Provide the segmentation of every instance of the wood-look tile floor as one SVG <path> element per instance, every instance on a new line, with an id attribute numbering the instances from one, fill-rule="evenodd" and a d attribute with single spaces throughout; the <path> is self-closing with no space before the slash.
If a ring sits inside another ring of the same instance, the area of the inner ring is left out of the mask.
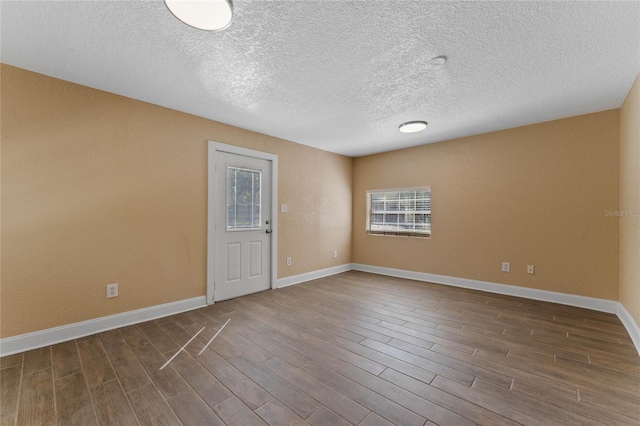
<path id="1" fill-rule="evenodd" d="M 620 321 L 613 315 L 571 307 L 356 272 L 349 272 L 316 281 L 223 302 L 209 307 L 103 333 L 1 359 L 1 421 L 2 425 L 71 424 L 220 425 L 268 424 L 275 425 L 502 425 L 525 424 L 564 425 L 640 425 L 640 359 Z M 163 370 L 158 369 L 203 326 L 205 330 Z M 228 318 L 232 320 L 201 356 L 196 355 Z"/>

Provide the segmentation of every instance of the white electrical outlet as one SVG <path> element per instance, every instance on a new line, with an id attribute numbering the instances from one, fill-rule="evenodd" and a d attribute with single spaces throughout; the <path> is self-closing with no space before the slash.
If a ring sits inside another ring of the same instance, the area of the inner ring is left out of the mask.
<path id="1" fill-rule="evenodd" d="M 118 297 L 118 284 L 116 283 L 112 284 L 110 284 L 106 286 L 106 297 L 109 298 Z"/>
<path id="2" fill-rule="evenodd" d="M 535 271 L 534 265 L 527 265 L 527 272 L 528 274 L 532 274 L 533 275 Z"/>
<path id="3" fill-rule="evenodd" d="M 338 254 L 337 250 L 334 250 L 333 253 L 333 257 L 335 260 L 338 256 Z"/>
<path id="4" fill-rule="evenodd" d="M 508 262 L 502 262 L 502 267 L 501 271 L 504 272 L 510 272 L 510 263 Z"/>
<path id="5" fill-rule="evenodd" d="M 286 204 L 282 204 L 281 203 L 280 208 L 281 213 L 287 213 L 288 211 L 288 205 Z"/>
<path id="6" fill-rule="evenodd" d="M 291 257 L 287 257 L 286 260 L 286 264 L 287 266 L 291 266 L 292 264 L 292 259 Z"/>

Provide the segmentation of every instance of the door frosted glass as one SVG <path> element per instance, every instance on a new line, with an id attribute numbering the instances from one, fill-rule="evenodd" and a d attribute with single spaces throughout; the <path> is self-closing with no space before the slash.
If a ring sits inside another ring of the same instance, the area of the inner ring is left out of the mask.
<path id="1" fill-rule="evenodd" d="M 260 201 L 261 173 L 260 171 L 228 167 L 227 170 L 227 230 L 244 230 L 259 229 L 261 226 L 261 210 Z"/>

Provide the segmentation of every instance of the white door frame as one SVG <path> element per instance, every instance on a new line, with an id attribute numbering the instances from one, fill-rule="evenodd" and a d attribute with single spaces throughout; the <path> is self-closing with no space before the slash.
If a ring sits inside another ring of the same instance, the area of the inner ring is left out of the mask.
<path id="1" fill-rule="evenodd" d="M 277 276 L 277 258 L 278 212 L 277 205 L 278 195 L 277 191 L 278 185 L 278 159 L 277 155 L 221 143 L 213 141 L 208 141 L 208 209 L 207 214 L 208 218 L 207 233 L 207 304 L 212 304 L 216 301 L 214 297 L 215 291 L 215 209 L 217 200 L 215 167 L 218 153 L 223 152 L 271 161 L 271 218 L 270 228 L 272 229 L 270 250 L 271 254 L 271 267 L 270 288 L 276 288 Z"/>

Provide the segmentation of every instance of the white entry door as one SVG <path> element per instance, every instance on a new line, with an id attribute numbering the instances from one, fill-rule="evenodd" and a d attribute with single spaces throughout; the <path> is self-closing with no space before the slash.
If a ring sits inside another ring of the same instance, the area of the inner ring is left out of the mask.
<path id="1" fill-rule="evenodd" d="M 271 197 L 272 161 L 260 158 L 226 152 L 218 151 L 215 154 L 215 196 L 214 205 L 215 225 L 213 249 L 214 301 L 220 301 L 264 290 L 271 288 L 271 240 L 273 231 Z"/>

